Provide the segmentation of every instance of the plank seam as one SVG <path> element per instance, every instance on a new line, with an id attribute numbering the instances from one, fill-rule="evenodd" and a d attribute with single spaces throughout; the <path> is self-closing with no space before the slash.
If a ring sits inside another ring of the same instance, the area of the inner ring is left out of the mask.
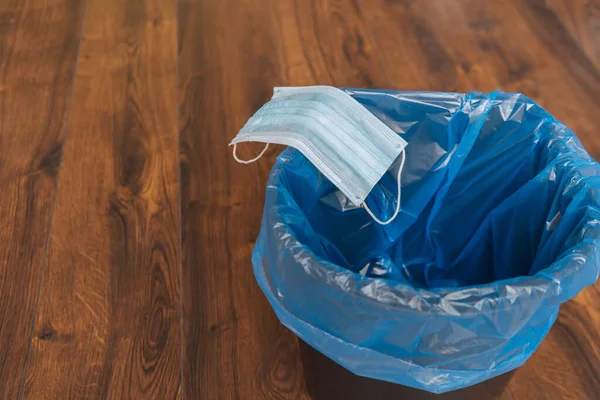
<path id="1" fill-rule="evenodd" d="M 180 337 L 180 389 L 179 398 L 182 400 L 185 398 L 184 393 L 185 389 L 184 372 L 184 324 L 183 320 L 184 316 L 183 301 L 183 254 L 182 237 L 183 233 L 182 222 L 182 192 L 181 167 L 181 112 L 179 55 L 180 51 L 179 22 L 179 0 L 173 0 L 175 4 L 175 15 L 176 27 L 175 32 L 176 36 L 175 57 L 175 90 L 177 113 L 176 130 L 177 128 L 176 142 L 176 152 L 178 193 L 177 193 L 178 231 L 178 246 L 179 280 L 178 287 L 179 291 Z"/>

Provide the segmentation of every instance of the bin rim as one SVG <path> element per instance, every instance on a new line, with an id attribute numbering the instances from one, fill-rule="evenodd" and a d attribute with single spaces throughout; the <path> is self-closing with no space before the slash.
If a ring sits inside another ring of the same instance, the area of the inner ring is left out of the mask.
<path id="1" fill-rule="evenodd" d="M 461 318 L 470 317 L 483 311 L 498 309 L 505 310 L 520 306 L 524 296 L 539 303 L 548 301 L 558 306 L 572 297 L 560 282 L 565 279 L 564 272 L 568 269 L 569 275 L 576 274 L 586 265 L 581 256 L 564 255 L 546 268 L 530 276 L 519 276 L 488 283 L 451 288 L 419 288 L 403 282 L 377 277 L 364 276 L 322 258 L 317 255 L 307 246 L 299 242 L 294 233 L 282 221 L 271 226 L 271 232 L 267 233 L 261 231 L 258 241 L 266 234 L 274 233 L 279 238 L 284 234 L 286 243 L 281 250 L 287 253 L 293 259 L 303 261 L 295 264 L 302 264 L 305 272 L 310 271 L 315 279 L 326 277 L 321 283 L 325 283 L 332 289 L 347 296 L 352 296 L 361 301 L 368 301 L 390 311 L 394 309 L 406 311 L 425 312 L 436 315 Z M 264 261 L 255 246 L 253 261 L 255 269 L 261 268 Z M 552 275 L 560 270 L 564 275 L 559 279 Z M 275 296 L 277 292 L 267 280 L 267 284 Z M 592 242 L 585 245 L 596 247 Z M 305 268 L 310 263 L 312 268 Z M 569 264 L 566 268 L 565 262 Z"/>

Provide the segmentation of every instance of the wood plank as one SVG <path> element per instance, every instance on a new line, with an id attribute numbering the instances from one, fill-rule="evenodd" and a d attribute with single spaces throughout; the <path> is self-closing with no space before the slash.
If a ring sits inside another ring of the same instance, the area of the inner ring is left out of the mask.
<path id="1" fill-rule="evenodd" d="M 26 361 L 38 296 L 63 144 L 84 8 L 84 0 L 50 0 L 43 2 L 29 2 L 22 0 L 11 0 L 0 3 L 0 193 L 0 312 L 0 399 L 17 399 L 23 386 Z"/>
<path id="2" fill-rule="evenodd" d="M 89 0 L 74 87 L 72 114 L 69 124 L 48 252 L 25 389 L 25 398 L 40 399 L 97 398 L 173 399 L 180 396 L 180 326 L 177 110 L 176 87 L 176 8 L 174 2 L 162 0 Z"/>
<path id="3" fill-rule="evenodd" d="M 474 90 L 486 92 L 498 89 L 500 85 L 487 61 L 484 53 L 480 50 L 477 38 L 469 27 L 461 7 L 451 1 L 443 1 L 412 3 L 387 3 L 381 0 L 370 3 L 361 0 L 361 7 L 373 33 L 375 40 L 379 42 L 384 66 L 389 66 L 393 88 L 403 89 L 468 92 Z M 404 53 L 398 54 L 398 48 L 405 48 Z M 414 86 L 416 81 L 420 86 Z"/>
<path id="4" fill-rule="evenodd" d="M 378 48 L 378 53 L 384 68 L 389 73 L 390 89 L 408 90 L 457 91 L 468 91 L 473 89 L 486 90 L 493 86 L 495 82 L 490 72 L 481 61 L 473 50 L 472 39 L 461 30 L 461 21 L 457 13 L 455 4 L 449 5 L 446 15 L 441 16 L 442 21 L 437 20 L 436 8 L 445 3 L 441 1 L 433 2 L 415 2 L 376 0 L 370 1 L 356 0 L 369 29 Z M 435 29 L 444 29 L 443 35 Z M 453 24 L 448 24 L 447 20 L 453 20 Z"/>
<path id="5" fill-rule="evenodd" d="M 593 52 L 587 51 L 580 39 L 574 34 L 577 28 L 574 21 L 567 22 L 566 18 L 562 18 L 551 8 L 547 6 L 545 1 L 534 0 L 526 2 L 518 1 L 511 1 L 513 7 L 519 14 L 532 33 L 539 41 L 541 45 L 551 53 L 553 57 L 568 74 L 577 86 L 579 94 L 595 99 L 600 91 L 600 72 L 592 57 L 594 56 Z M 596 33 L 600 30 L 596 28 Z"/>
<path id="6" fill-rule="evenodd" d="M 356 1 L 348 2 L 336 0 L 313 0 L 302 2 L 291 0 L 269 0 L 272 9 L 283 80 L 287 86 L 324 84 L 342 87 L 389 88 L 388 72 L 382 67 L 379 54 L 380 50 L 372 39 Z"/>
<path id="7" fill-rule="evenodd" d="M 573 41 L 565 39 L 569 44 L 555 43 L 544 29 L 559 30 L 557 24 L 543 29 L 527 17 L 528 8 L 508 2 L 504 4 L 490 4 L 484 7 L 474 1 L 469 1 L 464 9 L 468 19 L 475 20 L 483 18 L 493 22 L 487 29 L 481 28 L 476 29 L 481 48 L 489 58 L 502 84 L 501 89 L 522 92 L 537 101 L 559 119 L 572 128 L 596 158 L 600 157 L 600 140 L 596 134 L 600 121 L 599 105 L 595 100 L 599 94 L 600 75 L 589 61 L 584 62 L 585 55 L 574 48 L 573 55 L 567 53 L 565 47 L 577 46 Z M 563 59 L 573 57 L 585 63 L 578 67 Z M 568 35 L 564 29 L 559 35 Z M 545 14 L 541 19 L 549 18 Z"/>
<path id="8" fill-rule="evenodd" d="M 250 260 L 253 246 L 259 231 L 266 181 L 276 153 L 272 150 L 258 163 L 243 166 L 236 164 L 227 145 L 244 123 L 272 94 L 272 88 L 281 82 L 268 7 L 254 0 L 183 0 L 179 8 L 179 42 L 181 154 L 182 210 L 183 369 L 184 397 L 191 399 L 285 399 L 306 398 L 305 388 L 296 337 L 279 323 L 255 281 Z M 253 149 L 240 147 L 240 157 L 248 156 Z"/>
<path id="9" fill-rule="evenodd" d="M 553 19 L 558 20 L 562 27 L 561 31 L 566 31 L 574 40 L 578 48 L 584 52 L 586 57 L 596 65 L 596 67 L 600 66 L 600 42 L 598 38 L 600 27 L 600 3 L 583 0 L 546 0 L 543 5 L 546 9 L 545 15 L 552 15 Z"/>

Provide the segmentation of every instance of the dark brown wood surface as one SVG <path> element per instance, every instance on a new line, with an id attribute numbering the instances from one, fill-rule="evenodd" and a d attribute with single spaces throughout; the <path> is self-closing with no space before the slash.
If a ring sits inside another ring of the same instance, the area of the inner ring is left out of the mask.
<path id="1" fill-rule="evenodd" d="M 245 121 L 271 96 L 273 86 L 327 84 L 334 86 L 447 91 L 519 91 L 529 95 L 574 129 L 592 155 L 600 159 L 600 4 L 591 1 L 539 0 L 478 1 L 474 0 L 124 0 L 7 0 L 0 3 L 0 369 L 0 399 L 174 399 L 420 399 L 600 399 L 600 286 L 589 287 L 562 308 L 557 322 L 534 356 L 519 370 L 475 386 L 441 396 L 355 376 L 300 341 L 278 321 L 255 282 L 249 257 L 259 230 L 266 179 L 279 148 L 271 148 L 259 163 L 243 166 L 233 162 L 228 143 Z M 254 155 L 260 147 L 243 146 L 240 156 Z"/>
<path id="2" fill-rule="evenodd" d="M 79 53 L 67 138 L 64 149 L 36 321 L 34 327 L 24 392 L 26 398 L 37 399 L 98 398 L 177 399 L 180 391 L 180 330 L 178 164 L 176 85 L 176 10 L 174 3 L 157 0 L 130 1 L 112 0 L 89 0 Z"/>
<path id="3" fill-rule="evenodd" d="M 40 2 L 9 0 L 0 2 L 0 399 L 14 399 L 20 396 L 37 305 L 42 272 L 44 268 L 45 250 L 50 226 L 59 166 L 65 135 L 78 47 L 80 40 L 84 3 L 76 0 L 51 0 Z"/>

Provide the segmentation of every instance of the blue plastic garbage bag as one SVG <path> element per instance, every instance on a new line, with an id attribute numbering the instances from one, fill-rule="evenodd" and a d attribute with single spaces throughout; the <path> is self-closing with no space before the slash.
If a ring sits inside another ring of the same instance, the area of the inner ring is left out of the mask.
<path id="1" fill-rule="evenodd" d="M 269 178 L 261 230 L 252 258 L 257 280 L 282 323 L 316 349 L 354 373 L 438 393 L 466 387 L 514 369 L 529 359 L 555 321 L 560 306 L 598 278 L 600 231 L 600 166 L 590 157 L 572 131 L 527 97 L 515 93 L 465 94 L 344 89 L 408 143 L 402 178 L 402 211 L 396 220 L 385 227 L 374 222 L 363 208 L 354 207 L 301 153 L 289 147 L 279 156 Z M 397 189 L 393 172 L 388 171 L 366 201 L 384 220 L 394 211 Z"/>

